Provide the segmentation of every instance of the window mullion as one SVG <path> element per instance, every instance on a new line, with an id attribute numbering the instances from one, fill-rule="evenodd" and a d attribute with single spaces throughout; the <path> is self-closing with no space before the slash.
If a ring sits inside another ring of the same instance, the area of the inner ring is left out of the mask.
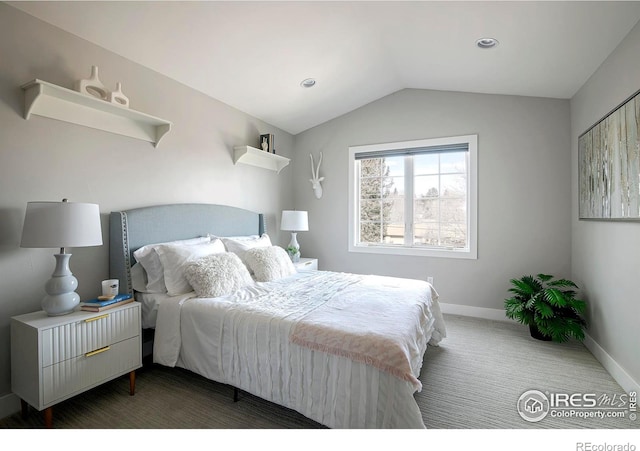
<path id="1" fill-rule="evenodd" d="M 385 231 L 385 226 L 387 226 L 384 219 L 383 211 L 384 207 L 383 208 L 384 202 L 383 191 L 383 176 L 378 179 L 380 182 L 380 190 L 378 194 L 378 208 L 380 213 L 379 222 L 380 227 L 379 228 L 379 232 L 378 243 L 384 243 Z M 384 170 L 384 168 L 381 169 Z"/>
<path id="2" fill-rule="evenodd" d="M 361 187 L 362 180 L 361 173 L 361 165 L 360 161 L 354 161 L 354 175 L 356 182 L 354 187 L 355 193 L 354 199 L 356 216 L 354 218 L 354 228 L 352 233 L 354 233 L 354 239 L 356 243 L 361 243 L 361 233 L 360 235 L 362 214 Z"/>
<path id="3" fill-rule="evenodd" d="M 443 195 L 442 188 L 442 176 L 441 159 L 441 155 L 438 155 L 438 205 L 437 226 L 438 246 L 442 246 L 442 199 Z"/>
<path id="4" fill-rule="evenodd" d="M 405 193 L 404 206 L 405 212 L 404 216 L 405 222 L 405 245 L 410 246 L 414 245 L 414 222 L 413 218 L 414 214 L 414 166 L 414 161 L 412 156 L 405 156 L 404 163 L 404 183 Z"/>

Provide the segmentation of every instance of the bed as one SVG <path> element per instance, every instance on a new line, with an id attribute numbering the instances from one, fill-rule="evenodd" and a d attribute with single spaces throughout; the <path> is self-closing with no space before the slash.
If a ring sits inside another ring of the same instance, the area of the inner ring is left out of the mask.
<path id="1" fill-rule="evenodd" d="M 427 282 L 409 279 L 319 271 L 294 272 L 282 249 L 265 242 L 266 233 L 263 215 L 231 206 L 203 204 L 171 204 L 114 212 L 110 216 L 110 277 L 119 279 L 121 288 L 134 295 L 142 305 L 144 334 L 143 355 L 153 355 L 153 362 L 172 367 L 180 367 L 292 409 L 330 428 L 425 428 L 414 394 L 423 388 L 418 377 L 427 345 L 437 345 L 447 334 L 435 291 Z M 152 277 L 145 278 L 145 289 L 140 289 L 139 258 L 148 247 L 164 257 L 167 249 L 190 256 L 179 264 L 163 258 L 167 292 L 147 293 Z M 202 240 L 205 236 L 210 241 L 185 244 L 160 245 L 188 240 Z M 245 239 L 263 243 L 247 250 Z M 166 271 L 181 267 L 181 279 Z M 173 289 L 186 279 L 190 288 Z M 223 251 L 211 249 L 223 241 Z M 219 271 L 233 271 L 223 277 Z"/>

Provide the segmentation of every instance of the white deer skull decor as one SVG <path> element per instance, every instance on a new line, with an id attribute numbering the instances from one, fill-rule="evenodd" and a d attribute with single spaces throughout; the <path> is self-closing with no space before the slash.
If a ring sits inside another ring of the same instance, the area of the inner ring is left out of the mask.
<path id="1" fill-rule="evenodd" d="M 311 182 L 314 193 L 317 199 L 319 199 L 322 197 L 323 191 L 321 184 L 325 177 L 319 177 L 319 172 L 322 161 L 323 155 L 320 151 L 320 156 L 318 162 L 317 169 L 314 165 L 314 161 L 311 153 L 310 156 L 311 162 L 312 178 L 308 180 Z"/>

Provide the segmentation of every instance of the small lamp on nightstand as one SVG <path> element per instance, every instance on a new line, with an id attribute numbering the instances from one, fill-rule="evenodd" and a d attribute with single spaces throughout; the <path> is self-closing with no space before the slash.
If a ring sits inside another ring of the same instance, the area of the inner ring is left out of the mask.
<path id="1" fill-rule="evenodd" d="M 42 301 L 42 307 L 49 316 L 57 316 L 71 313 L 81 300 L 75 290 L 78 285 L 77 280 L 70 271 L 69 262 L 71 255 L 65 252 L 65 247 L 85 247 L 102 245 L 102 234 L 98 204 L 80 203 L 73 203 L 64 198 L 62 202 L 28 202 L 24 221 L 21 244 L 22 248 L 60 248 L 60 254 L 54 254 L 56 261 L 56 266 L 51 278 L 45 285 L 45 290 L 47 294 Z"/>
<path id="2" fill-rule="evenodd" d="M 285 210 L 282 212 L 281 225 L 281 230 L 286 231 L 291 231 L 291 240 L 288 246 L 287 250 L 293 262 L 299 261 L 300 257 L 300 247 L 297 241 L 297 232 L 302 231 L 308 231 L 308 215 L 307 211 L 297 211 Z"/>

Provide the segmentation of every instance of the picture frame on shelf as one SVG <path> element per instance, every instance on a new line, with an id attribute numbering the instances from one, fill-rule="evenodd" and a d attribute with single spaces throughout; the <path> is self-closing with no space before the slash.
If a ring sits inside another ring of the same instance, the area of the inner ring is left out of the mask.
<path id="1" fill-rule="evenodd" d="M 261 134 L 260 137 L 260 148 L 266 152 L 275 154 L 275 138 L 273 134 Z"/>

